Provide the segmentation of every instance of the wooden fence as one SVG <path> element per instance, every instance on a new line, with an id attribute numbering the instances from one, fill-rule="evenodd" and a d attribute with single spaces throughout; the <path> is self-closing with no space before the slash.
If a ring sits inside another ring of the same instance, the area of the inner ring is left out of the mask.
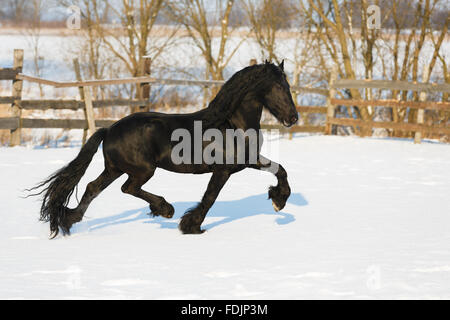
<path id="1" fill-rule="evenodd" d="M 150 84 L 201 86 L 222 86 L 224 81 L 174 79 L 165 79 L 150 77 L 149 59 L 144 59 L 144 72 L 145 76 L 129 78 L 97 80 L 82 80 L 78 61 L 74 59 L 74 65 L 77 81 L 62 82 L 49 80 L 31 76 L 22 73 L 23 59 L 23 50 L 14 50 L 14 64 L 13 68 L 0 69 L 0 80 L 13 80 L 13 94 L 8 97 L 0 97 L 0 104 L 12 104 L 10 117 L 0 119 L 0 129 L 7 129 L 11 131 L 10 146 L 20 145 L 21 129 L 26 128 L 51 128 L 84 129 L 83 141 L 95 131 L 96 127 L 108 127 L 117 120 L 95 120 L 93 109 L 114 106 L 146 107 L 149 103 L 150 89 Z M 78 87 L 81 100 L 22 100 L 22 85 L 24 81 L 60 88 Z M 138 99 L 134 100 L 123 99 L 101 100 L 93 101 L 90 87 L 121 84 L 138 84 Z M 86 119 L 47 119 L 25 118 L 21 115 L 23 110 L 49 110 L 47 109 L 60 110 L 84 110 Z M 263 124 L 261 128 L 270 130 L 277 129 L 292 136 L 293 132 L 323 132 L 325 127 L 321 126 L 294 126 L 289 129 L 277 124 Z M 291 89 L 297 92 L 319 94 L 326 96 L 329 91 L 325 89 L 295 86 Z M 326 113 L 326 107 L 306 107 L 298 106 L 298 111 L 304 113 Z"/>
<path id="2" fill-rule="evenodd" d="M 138 78 L 128 82 L 139 84 L 138 99 L 113 99 L 92 101 L 91 85 L 101 85 L 101 81 L 82 81 L 80 69 L 78 61 L 75 58 L 74 63 L 75 71 L 78 81 L 62 83 L 29 76 L 22 74 L 24 52 L 21 50 L 14 50 L 14 63 L 12 68 L 6 68 L 0 69 L 0 80 L 12 80 L 13 84 L 12 89 L 12 95 L 8 97 L 0 97 L 0 104 L 11 104 L 11 108 L 10 117 L 4 118 L 0 118 L 0 129 L 7 129 L 11 131 L 10 146 L 20 145 L 21 137 L 21 130 L 24 128 L 53 128 L 76 129 L 84 129 L 83 141 L 96 130 L 96 127 L 102 127 L 109 126 L 116 121 L 110 120 L 95 120 L 93 109 L 114 106 L 119 106 L 144 107 L 148 105 L 149 93 L 149 89 L 145 90 L 147 84 Z M 55 87 L 78 87 L 81 100 L 64 100 L 60 99 L 48 100 L 22 100 L 22 91 L 23 81 L 27 81 Z M 25 118 L 21 115 L 23 110 L 49 110 L 47 109 L 61 110 L 65 109 L 72 110 L 84 110 L 85 119 L 47 119 Z M 125 79 L 121 79 L 122 83 L 127 83 Z M 114 83 L 114 79 L 109 81 Z"/>
<path id="3" fill-rule="evenodd" d="M 20 145 L 21 128 L 51 128 L 84 129 L 83 141 L 95 131 L 96 127 L 108 127 L 117 120 L 95 120 L 93 109 L 114 106 L 128 106 L 139 109 L 149 106 L 150 84 L 202 86 L 221 86 L 225 81 L 164 79 L 150 77 L 150 62 L 147 58 L 143 61 L 142 70 L 145 76 L 130 78 L 98 80 L 82 80 L 78 61 L 74 59 L 74 65 L 77 81 L 65 82 L 47 80 L 22 74 L 24 50 L 14 50 L 14 67 L 0 69 L 0 80 L 9 80 L 13 82 L 12 95 L 8 97 L 0 97 L 0 104 L 11 104 L 11 110 L 10 117 L 0 119 L 0 129 L 7 129 L 11 131 L 10 146 Z M 420 143 L 423 133 L 450 134 L 450 127 L 445 124 L 441 126 L 428 126 L 423 123 L 425 109 L 450 111 L 450 102 L 426 102 L 428 92 L 450 92 L 450 84 L 414 83 L 403 81 L 358 80 L 337 79 L 337 74 L 334 68 L 329 83 L 329 89 L 291 86 L 292 91 L 305 94 L 319 94 L 327 97 L 326 106 L 297 106 L 299 113 L 304 116 L 311 113 L 326 114 L 326 126 L 298 125 L 288 128 L 273 124 L 262 124 L 263 129 L 276 129 L 291 135 L 296 132 L 306 132 L 332 134 L 332 126 L 340 125 L 357 127 L 369 130 L 373 128 L 385 128 L 415 132 L 415 142 Z M 373 107 L 377 106 L 392 107 L 406 107 L 418 110 L 417 124 L 405 123 L 366 121 L 350 118 L 335 118 L 335 111 L 337 106 Z M 336 99 L 336 91 L 343 88 L 350 89 L 358 89 L 369 88 L 391 90 L 408 90 L 421 92 L 419 101 L 375 100 L 358 100 Z M 59 88 L 78 87 L 81 100 L 22 100 L 22 89 L 23 81 L 27 81 Z M 137 99 L 130 99 L 92 100 L 91 87 L 117 84 L 138 84 Z M 22 117 L 22 111 L 32 109 L 45 110 L 50 109 L 59 110 L 63 109 L 76 110 L 84 109 L 85 119 L 44 119 L 26 118 Z M 425 83 L 429 80 L 424 74 Z"/>
<path id="4" fill-rule="evenodd" d="M 450 93 L 450 84 L 441 84 L 427 83 L 429 79 L 428 69 L 425 65 L 422 77 L 424 83 L 417 83 L 402 81 L 362 80 L 336 79 L 336 70 L 333 70 L 329 83 L 330 88 L 327 100 L 327 116 L 325 134 L 332 134 L 332 125 L 339 125 L 357 127 L 371 133 L 372 128 L 379 128 L 392 129 L 401 131 L 414 132 L 414 143 L 420 143 L 424 133 L 433 134 L 441 134 L 450 135 L 450 126 L 446 123 L 440 126 L 424 124 L 424 114 L 425 110 L 437 110 L 450 112 L 450 102 L 440 102 L 426 101 L 428 93 L 439 92 L 446 93 Z M 392 108 L 403 108 L 418 109 L 417 116 L 417 123 L 395 122 L 382 122 L 370 120 L 365 120 L 349 118 L 335 118 L 335 111 L 337 106 L 358 107 L 373 107 L 380 106 Z M 335 99 L 336 89 L 345 89 L 363 89 L 368 88 L 386 90 L 411 91 L 420 92 L 419 101 L 378 100 Z"/>

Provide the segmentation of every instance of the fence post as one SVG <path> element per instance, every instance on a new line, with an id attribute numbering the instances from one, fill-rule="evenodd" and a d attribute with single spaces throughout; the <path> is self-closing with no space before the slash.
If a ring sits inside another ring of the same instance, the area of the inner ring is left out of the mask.
<path id="1" fill-rule="evenodd" d="M 329 85 L 329 94 L 327 98 L 326 104 L 327 108 L 327 116 L 326 123 L 325 134 L 330 135 L 332 132 L 332 125 L 329 121 L 334 118 L 335 112 L 335 106 L 332 104 L 331 99 L 335 98 L 336 91 L 334 87 L 334 84 L 337 78 L 337 66 L 333 66 L 333 68 L 330 76 Z"/>
<path id="2" fill-rule="evenodd" d="M 361 129 L 360 134 L 361 132 L 361 137 L 366 137 L 364 136 L 371 137 L 372 135 L 372 131 L 373 129 L 371 125 L 373 120 L 372 119 L 374 118 L 370 117 L 371 118 L 367 121 L 363 121 L 365 122 L 363 127 Z M 372 100 L 372 89 L 370 88 L 366 88 L 366 99 L 370 101 Z M 369 115 L 372 114 L 372 106 L 367 106 L 367 109 L 369 113 Z M 372 80 L 372 72 L 369 70 L 368 80 Z"/>
<path id="3" fill-rule="evenodd" d="M 299 76 L 301 72 L 301 66 L 298 65 L 298 63 L 296 63 L 294 69 L 292 83 L 294 86 L 298 86 L 299 84 Z M 297 106 L 298 100 L 298 96 L 296 91 L 295 90 L 292 94 L 292 96 L 295 106 Z M 301 114 L 302 117 L 304 122 L 304 125 L 308 125 L 308 114 L 306 113 Z M 291 140 L 293 136 L 292 129 L 290 129 L 289 136 L 289 140 Z"/>
<path id="4" fill-rule="evenodd" d="M 422 79 L 422 83 L 427 83 L 429 80 L 429 70 L 428 65 L 425 64 L 423 70 Z M 425 109 L 419 109 L 417 113 L 417 124 L 423 124 L 424 122 L 424 117 Z M 417 131 L 415 132 L 414 143 L 416 144 L 420 144 L 421 142 L 422 136 L 422 132 L 421 131 Z M 421 91 L 419 97 L 419 101 L 423 102 L 426 101 L 427 97 L 427 93 L 425 91 Z"/>
<path id="5" fill-rule="evenodd" d="M 140 106 L 138 111 L 142 112 L 143 111 L 149 111 L 149 108 L 148 101 L 150 97 L 150 84 L 148 83 L 141 83 L 138 87 L 138 99 L 141 100 L 145 100 L 147 104 Z M 147 57 L 143 57 L 140 67 L 142 71 L 143 72 L 141 72 L 143 76 L 148 76 L 149 78 L 151 71 L 151 58 Z"/>
<path id="6" fill-rule="evenodd" d="M 94 114 L 93 109 L 92 98 L 91 87 L 87 86 L 84 86 L 83 88 L 85 104 L 85 111 L 88 128 L 87 137 L 88 138 L 94 134 L 96 130 Z"/>
<path id="7" fill-rule="evenodd" d="M 22 111 L 21 110 L 20 102 L 22 94 L 23 80 L 13 80 L 12 92 L 12 96 L 14 100 L 11 107 L 11 117 L 18 117 L 18 127 L 11 130 L 10 146 L 15 146 L 20 145 L 21 141 L 21 129 L 22 125 L 21 116 Z M 17 70 L 21 73 L 23 68 L 24 53 L 24 49 L 14 49 L 14 61 L 13 68 Z"/>
<path id="8" fill-rule="evenodd" d="M 74 69 L 77 81 L 82 81 L 81 70 L 78 58 L 74 58 L 73 61 Z M 83 131 L 82 145 L 84 145 L 86 142 L 88 134 L 88 130 L 86 127 Z M 78 87 L 80 97 L 81 101 L 85 102 L 84 92 L 83 87 Z M 86 120 L 88 117 L 86 112 L 86 108 L 83 108 L 84 114 Z"/>

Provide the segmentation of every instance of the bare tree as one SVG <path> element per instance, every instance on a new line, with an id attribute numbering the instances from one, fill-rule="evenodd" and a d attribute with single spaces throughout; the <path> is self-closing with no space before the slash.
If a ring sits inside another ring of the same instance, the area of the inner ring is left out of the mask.
<path id="1" fill-rule="evenodd" d="M 42 15 L 46 8 L 43 0 L 30 0 L 32 17 L 27 21 L 27 25 L 24 32 L 32 50 L 33 58 L 33 64 L 34 74 L 38 77 L 42 77 L 42 71 L 44 67 L 44 58 L 41 54 L 41 29 Z M 42 98 L 44 95 L 43 87 L 42 84 L 39 84 L 40 97 Z"/>
<path id="2" fill-rule="evenodd" d="M 393 80 L 401 80 L 420 81 L 419 65 L 425 56 L 424 49 L 430 41 L 434 44 L 433 54 L 429 64 L 430 75 L 440 58 L 440 50 L 443 39 L 447 31 L 447 19 L 438 33 L 434 31 L 437 25 L 430 20 L 438 13 L 442 19 L 440 8 L 443 4 L 443 0 L 420 0 L 412 1 L 394 0 L 390 1 L 384 0 L 369 1 L 365 0 L 331 0 L 327 1 L 317 0 L 299 0 L 301 11 L 315 28 L 319 40 L 317 44 L 316 57 L 323 61 L 322 68 L 326 70 L 331 68 L 331 64 L 336 65 L 341 78 L 354 79 L 359 74 L 366 79 L 372 79 L 375 65 L 379 63 L 382 67 L 381 72 L 384 78 L 389 78 Z M 417 118 L 416 111 L 405 108 L 392 108 L 392 119 L 396 122 L 403 122 L 407 116 L 409 122 L 414 123 Z M 381 25 L 377 28 L 369 28 L 368 21 L 368 9 L 371 4 L 377 5 L 381 12 Z M 345 92 L 353 98 L 359 99 L 363 96 L 369 100 L 373 99 L 374 91 L 367 89 L 363 94 L 358 90 L 353 89 Z M 353 108 L 362 119 L 370 121 L 373 117 L 376 111 L 369 107 L 362 107 L 357 109 Z M 391 96 L 405 100 L 409 97 L 407 92 L 398 92 L 394 90 Z M 417 92 L 411 98 L 418 99 Z M 395 135 L 401 135 L 401 132 L 394 132 Z M 382 91 L 377 91 L 379 97 Z M 369 131 L 362 134 L 370 134 Z"/>
<path id="3" fill-rule="evenodd" d="M 431 19 L 438 10 L 439 6 L 444 2 L 440 0 L 418 0 L 414 2 L 407 2 L 399 0 L 393 0 L 390 5 L 392 9 L 390 15 L 394 30 L 394 40 L 387 39 L 385 42 L 393 45 L 388 45 L 391 51 L 393 57 L 392 61 L 393 67 L 390 76 L 393 80 L 403 80 L 420 81 L 419 65 L 421 58 L 424 54 L 427 41 L 432 43 L 433 49 L 433 53 L 430 61 L 424 62 L 428 67 L 428 74 L 432 74 L 433 70 L 440 59 L 440 49 L 443 41 L 447 33 L 448 25 L 448 15 L 441 28 L 440 32 L 435 32 L 435 26 Z M 395 122 L 403 122 L 407 117 L 409 122 L 414 123 L 417 118 L 417 111 L 404 108 L 392 108 L 392 120 Z M 392 94 L 393 98 L 398 98 L 404 100 L 408 100 L 408 91 L 400 92 L 393 90 Z M 404 136 L 404 132 L 393 131 L 392 134 L 396 136 Z M 446 69 L 445 59 L 441 60 L 443 70 Z M 418 100 L 418 94 L 414 93 L 412 97 L 413 100 Z"/>
<path id="4" fill-rule="evenodd" d="M 32 16 L 33 8 L 32 10 L 33 3 L 29 0 L 2 0 L 0 11 L 0 17 L 15 24 L 20 24 L 29 20 Z"/>
<path id="5" fill-rule="evenodd" d="M 325 64 L 323 55 L 318 44 L 318 40 L 317 33 L 313 31 L 312 24 L 308 23 L 306 19 L 303 24 L 299 26 L 299 30 L 298 35 L 295 40 L 294 57 L 294 68 L 292 76 L 292 84 L 295 86 L 312 86 L 316 83 L 326 81 L 330 76 L 327 69 L 320 67 Z M 309 118 L 311 114 L 306 113 L 301 115 L 305 124 L 308 124 Z M 293 92 L 293 98 L 296 103 L 298 103 L 298 96 L 296 92 Z M 301 17 L 301 12 L 299 12 L 299 16 Z"/>
<path id="6" fill-rule="evenodd" d="M 282 58 L 278 57 L 276 47 L 277 43 L 276 38 L 279 31 L 290 27 L 295 14 L 294 5 L 290 0 L 243 0 L 245 11 L 253 34 L 261 50 L 261 58 L 262 60 L 266 59 L 280 63 Z"/>
<path id="7" fill-rule="evenodd" d="M 78 41 L 73 41 L 69 50 L 80 62 L 81 74 L 84 78 L 93 79 L 101 79 L 112 74 L 107 74 L 107 70 L 117 72 L 117 68 L 113 66 L 117 60 L 108 53 L 102 39 L 97 32 L 95 24 L 106 24 L 108 20 L 108 6 L 101 9 L 102 14 L 98 22 L 92 7 L 93 4 L 91 0 L 64 1 L 65 6 L 75 5 L 80 7 L 82 29 L 78 33 L 79 36 Z M 92 87 L 94 98 L 105 98 L 106 94 L 105 92 L 106 88 L 100 87 Z M 68 62 L 72 64 L 72 58 L 70 58 Z"/>
<path id="8" fill-rule="evenodd" d="M 158 17 L 166 5 L 166 1 L 160 0 L 122 0 L 114 3 L 106 0 L 62 0 L 67 5 L 72 4 L 80 6 L 82 12 L 86 36 L 89 41 L 88 45 L 90 72 L 94 77 L 98 77 L 103 67 L 98 62 L 102 50 L 106 51 L 116 59 L 116 63 L 121 63 L 128 74 L 135 77 L 144 75 L 144 57 L 150 57 L 153 63 L 171 43 L 178 28 L 167 28 L 159 32 L 155 26 Z M 135 87 L 134 92 L 139 91 Z"/>
<path id="9" fill-rule="evenodd" d="M 229 39 L 235 29 L 230 22 L 230 16 L 235 0 L 221 1 L 216 1 L 214 12 L 207 10 L 204 0 L 180 0 L 178 1 L 172 1 L 170 5 L 170 12 L 173 20 L 177 23 L 182 24 L 189 37 L 197 48 L 199 49 L 206 63 L 206 71 L 205 75 L 206 79 L 219 80 L 224 80 L 223 71 L 246 37 L 245 35 L 234 47 L 230 48 Z M 217 88 L 212 88 L 212 95 L 216 94 Z"/>
<path id="10" fill-rule="evenodd" d="M 319 50 L 323 47 L 326 51 L 327 56 L 331 58 L 330 62 L 335 65 L 341 78 L 352 79 L 356 79 L 356 67 L 354 63 L 351 44 L 353 43 L 352 38 L 352 28 L 346 28 L 344 9 L 347 1 L 331 0 L 324 5 L 324 1 L 318 0 L 308 0 L 304 1 L 300 0 L 300 6 L 301 10 L 313 25 L 320 40 L 318 43 L 320 47 Z M 371 120 L 371 115 L 367 107 L 362 107 L 355 110 L 358 116 L 367 121 Z M 361 95 L 358 90 L 353 89 L 348 92 L 353 99 L 360 99 Z M 324 64 L 323 67 L 330 70 L 331 66 L 327 59 L 322 56 L 320 57 Z M 370 132 L 363 130 L 361 135 L 369 135 Z"/>

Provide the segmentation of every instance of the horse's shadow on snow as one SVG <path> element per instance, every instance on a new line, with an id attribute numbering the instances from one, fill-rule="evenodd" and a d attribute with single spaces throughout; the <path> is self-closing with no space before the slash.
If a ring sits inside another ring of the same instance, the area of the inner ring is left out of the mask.
<path id="1" fill-rule="evenodd" d="M 222 219 L 209 223 L 205 222 L 202 226 L 203 229 L 209 230 L 217 226 L 241 219 L 259 215 L 269 215 L 277 217 L 274 222 L 280 225 L 284 225 L 295 221 L 294 215 L 281 211 L 275 212 L 272 206 L 271 200 L 267 200 L 267 194 L 261 194 L 237 200 L 227 201 L 216 201 L 208 213 L 207 217 L 222 218 Z M 160 217 L 152 217 L 148 215 L 150 210 L 148 206 L 139 209 L 129 210 L 116 215 L 84 221 L 74 225 L 73 233 L 85 231 L 92 231 L 116 225 L 124 224 L 141 220 L 146 220 L 142 223 L 156 224 L 165 229 L 176 229 L 178 226 L 178 221 L 172 221 L 172 219 L 180 218 L 186 210 L 196 205 L 198 202 L 174 202 L 175 214 L 171 220 Z M 300 193 L 295 193 L 290 196 L 287 202 L 299 206 L 306 206 L 308 203 Z"/>

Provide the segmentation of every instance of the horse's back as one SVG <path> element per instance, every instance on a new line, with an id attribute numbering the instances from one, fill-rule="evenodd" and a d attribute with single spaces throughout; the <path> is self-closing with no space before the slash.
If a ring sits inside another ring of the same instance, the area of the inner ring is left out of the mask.
<path id="1" fill-rule="evenodd" d="M 167 115 L 161 113 L 151 112 L 144 112 L 130 115 L 118 121 L 111 126 L 106 134 L 103 144 L 103 151 L 106 163 L 121 170 L 126 172 L 127 167 L 131 166 L 135 167 L 153 165 L 158 161 L 161 154 L 167 146 L 167 142 L 170 141 L 170 133 L 167 127 Z"/>

